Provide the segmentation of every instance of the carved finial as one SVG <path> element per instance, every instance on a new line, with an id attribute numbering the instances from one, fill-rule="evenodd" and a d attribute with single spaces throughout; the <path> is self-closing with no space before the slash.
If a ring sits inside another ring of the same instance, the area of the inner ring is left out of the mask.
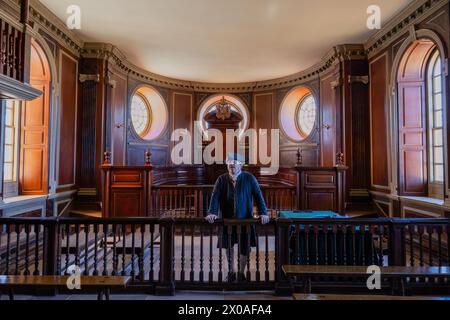
<path id="1" fill-rule="evenodd" d="M 150 151 L 148 149 L 145 153 L 145 165 L 147 166 L 151 166 L 151 155 L 152 155 Z"/>
<path id="2" fill-rule="evenodd" d="M 304 151 L 300 149 L 302 148 L 298 148 L 297 152 L 296 156 L 297 154 L 297 166 L 301 166 L 303 162 L 302 151 Z"/>
<path id="3" fill-rule="evenodd" d="M 104 152 L 104 160 L 103 164 L 106 165 L 111 165 L 111 152 L 107 151 L 108 152 Z"/>
<path id="4" fill-rule="evenodd" d="M 344 163 L 344 155 L 341 151 L 341 153 L 337 153 L 336 158 L 336 165 L 338 166 L 342 166 L 346 165 Z"/>

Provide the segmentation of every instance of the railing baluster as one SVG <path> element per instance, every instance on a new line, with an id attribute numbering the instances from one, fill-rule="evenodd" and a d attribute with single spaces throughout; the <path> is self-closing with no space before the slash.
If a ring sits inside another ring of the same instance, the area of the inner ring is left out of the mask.
<path id="1" fill-rule="evenodd" d="M 423 238 L 424 230 L 423 226 L 418 226 L 419 238 L 419 258 L 420 266 L 423 267 L 424 265 L 424 260 L 423 243 Z"/>
<path id="2" fill-rule="evenodd" d="M 256 282 L 260 282 L 261 281 L 260 266 L 260 253 L 259 240 L 260 240 L 258 232 L 256 232 L 256 275 L 255 273 L 256 278 Z"/>
<path id="3" fill-rule="evenodd" d="M 118 230 L 118 226 L 117 224 L 113 224 L 113 266 L 112 275 L 115 276 L 118 274 L 118 262 L 117 245 L 117 235 L 119 231 Z"/>
<path id="4" fill-rule="evenodd" d="M 18 224 L 16 224 L 16 246 L 15 265 L 15 275 L 19 275 L 19 266 L 20 248 L 20 233 L 21 235 L 20 225 Z"/>
<path id="5" fill-rule="evenodd" d="M 384 266 L 383 242 L 384 230 L 384 226 L 380 225 L 379 228 L 379 266 Z"/>
<path id="6" fill-rule="evenodd" d="M 88 265 L 89 261 L 88 251 L 89 245 L 89 236 L 90 226 L 89 224 L 85 224 L 84 227 L 85 235 L 84 262 L 84 274 L 85 276 L 89 275 L 89 267 Z"/>
<path id="7" fill-rule="evenodd" d="M 204 281 L 204 232 L 203 227 L 204 226 L 200 225 L 200 266 L 199 281 L 202 282 Z"/>
<path id="8" fill-rule="evenodd" d="M 312 260 L 310 257 L 310 245 L 309 240 L 310 230 L 310 226 L 308 225 L 303 225 L 305 232 L 305 252 L 306 264 L 308 265 L 312 264 Z"/>
<path id="9" fill-rule="evenodd" d="M 439 225 L 436 229 L 436 230 L 438 234 L 438 259 L 439 267 L 442 267 L 442 261 L 443 263 L 442 254 L 442 227 L 440 226 Z"/>
<path id="10" fill-rule="evenodd" d="M 141 224 L 140 230 L 141 232 L 141 245 L 139 257 L 139 274 L 140 282 L 144 282 L 144 260 L 145 240 L 146 224 Z"/>
<path id="11" fill-rule="evenodd" d="M 186 227 L 183 223 L 181 231 L 182 232 L 181 254 L 181 269 L 180 278 L 181 282 L 184 282 L 185 280 L 185 239 Z"/>
<path id="12" fill-rule="evenodd" d="M 131 264 L 131 277 L 134 278 L 136 274 L 135 271 L 135 236 L 136 230 L 134 222 L 133 224 L 131 224 L 132 247 Z"/>
<path id="13" fill-rule="evenodd" d="M 190 263 L 190 282 L 194 282 L 194 243 L 195 226 L 194 223 L 191 227 L 191 242 Z"/>
<path id="14" fill-rule="evenodd" d="M 366 227 L 367 226 L 364 225 L 360 226 L 361 240 L 361 246 L 360 244 L 361 250 L 360 248 L 361 256 L 361 265 L 365 266 L 366 264 L 366 254 L 365 245 L 366 235 L 365 237 L 366 231 Z"/>
<path id="15" fill-rule="evenodd" d="M 294 260 L 294 264 L 299 265 L 297 264 L 301 264 L 300 247 L 300 225 L 297 224 L 293 226 L 295 228 L 294 239 L 295 243 L 294 248 L 295 251 L 293 256 Z M 291 261 L 291 259 L 288 260 Z"/>
<path id="16" fill-rule="evenodd" d="M 6 230 L 7 236 L 7 240 L 6 257 L 6 269 L 5 274 L 8 275 L 9 275 L 9 264 L 11 240 L 11 229 L 9 224 L 7 224 Z"/>
<path id="17" fill-rule="evenodd" d="M 223 227 L 222 225 L 217 228 L 218 229 L 217 238 L 218 236 L 219 250 L 219 268 L 218 281 L 219 283 L 223 282 L 223 252 L 222 254 L 223 246 L 223 240 L 222 242 L 223 236 L 222 238 L 223 232 Z M 220 240 L 219 238 L 220 236 Z"/>
<path id="18" fill-rule="evenodd" d="M 76 238 L 75 255 L 75 266 L 78 267 L 79 267 L 79 248 L 79 241 L 80 225 L 78 224 L 75 225 Z"/>
<path id="19" fill-rule="evenodd" d="M 347 232 L 348 226 L 346 225 L 342 225 L 342 228 L 341 228 L 343 236 L 342 247 L 342 255 L 343 253 L 342 260 L 342 264 L 344 265 L 348 265 L 348 259 L 347 240 Z"/>
<path id="20" fill-rule="evenodd" d="M 25 268 L 24 275 L 30 275 L 29 264 L 29 259 L 30 233 L 30 226 L 31 225 L 27 224 L 25 226 L 26 239 L 25 258 Z M 0 247 L 1 249 L 1 245 L 0 243 Z M 1 233 L 0 236 L 1 238 Z"/>
<path id="21" fill-rule="evenodd" d="M 238 278 L 238 282 L 240 282 L 244 279 L 242 279 L 243 270 L 241 270 L 241 245 L 242 245 L 241 241 L 242 229 L 240 225 L 238 225 L 237 227 L 236 225 L 237 233 L 238 244 L 237 255 L 237 259 L 238 275 L 237 280 Z M 231 237 L 229 240 L 230 243 L 233 243 Z"/>
<path id="22" fill-rule="evenodd" d="M 66 249 L 65 266 L 65 273 L 68 274 L 69 263 L 70 255 L 70 225 L 68 224 L 66 224 Z"/>
<path id="23" fill-rule="evenodd" d="M 333 260 L 332 264 L 334 265 L 338 265 L 338 261 L 337 244 L 337 237 L 338 227 L 335 223 L 333 226 L 333 243 L 334 241 L 333 248 L 334 252 L 333 253 Z"/>
<path id="24" fill-rule="evenodd" d="M 94 223 L 94 268 L 93 275 L 96 276 L 99 274 L 98 271 L 98 239 L 99 225 L 98 223 Z"/>
<path id="25" fill-rule="evenodd" d="M 34 261 L 35 265 L 34 266 L 34 270 L 33 275 L 37 276 L 38 275 L 40 274 L 39 269 L 39 255 L 40 231 L 40 226 L 39 224 L 35 224 L 34 226 L 35 240 L 35 244 Z"/>
<path id="26" fill-rule="evenodd" d="M 352 263 L 354 265 L 356 265 L 357 262 L 356 257 L 356 230 L 355 226 L 353 226 L 351 227 L 352 237 L 352 252 L 353 256 Z"/>
<path id="27" fill-rule="evenodd" d="M 104 238 L 103 241 L 103 270 L 102 274 L 103 276 L 107 276 L 108 275 L 107 264 L 107 253 L 108 245 L 107 241 L 108 233 L 108 224 L 104 222 L 103 227 Z"/>
<path id="28" fill-rule="evenodd" d="M 330 264 L 328 262 L 328 226 L 326 223 L 324 226 L 323 224 L 324 240 L 324 264 L 326 265 Z"/>
<path id="29" fill-rule="evenodd" d="M 433 227 L 428 225 L 427 229 L 428 236 L 429 256 L 429 266 L 433 266 L 432 246 L 432 244 Z"/>
<path id="30" fill-rule="evenodd" d="M 213 230 L 215 230 L 211 227 L 209 227 L 209 283 L 212 283 L 213 281 Z"/>
<path id="31" fill-rule="evenodd" d="M 414 232 L 415 226 L 413 225 L 409 225 L 407 226 L 408 230 L 410 243 L 410 266 L 414 266 L 415 265 L 414 256 Z"/>
<path id="32" fill-rule="evenodd" d="M 265 281 L 268 282 L 270 281 L 269 262 L 269 237 L 267 228 L 266 227 L 265 234 Z"/>
<path id="33" fill-rule="evenodd" d="M 155 226 L 156 225 L 152 224 L 150 226 L 150 243 L 151 241 L 150 248 L 150 271 L 149 278 L 152 283 L 154 280 L 154 236 Z"/>
<path id="34" fill-rule="evenodd" d="M 233 271 L 234 266 L 232 264 L 233 259 L 232 255 L 234 255 L 234 253 L 232 250 L 232 227 L 233 226 L 230 225 L 226 226 L 227 236 L 227 244 L 226 242 L 227 248 L 227 253 L 228 271 L 228 275 L 230 275 Z"/>
<path id="35" fill-rule="evenodd" d="M 314 231 L 315 249 L 315 264 L 318 265 L 319 265 L 319 234 L 318 229 L 319 229 L 317 224 L 315 224 L 314 227 Z"/>
<path id="36" fill-rule="evenodd" d="M 122 262 L 122 270 L 121 275 L 124 276 L 126 275 L 126 224 L 122 224 Z"/>

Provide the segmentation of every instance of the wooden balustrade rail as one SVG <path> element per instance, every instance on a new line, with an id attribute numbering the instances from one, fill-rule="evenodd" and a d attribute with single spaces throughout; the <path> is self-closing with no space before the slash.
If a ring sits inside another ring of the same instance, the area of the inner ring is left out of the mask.
<path id="1" fill-rule="evenodd" d="M 177 288 L 211 289 L 215 288 L 246 289 L 282 289 L 290 286 L 282 272 L 282 265 L 328 265 L 431 266 L 449 266 L 450 219 L 272 219 L 268 225 L 261 225 L 260 220 L 218 220 L 213 224 L 207 223 L 204 218 L 162 218 L 143 217 L 137 218 L 80 219 L 76 218 L 0 218 L 0 275 L 66 275 L 72 265 L 78 266 L 83 275 L 115 276 L 132 276 L 134 286 L 143 286 L 170 294 Z M 232 252 L 220 240 L 225 232 L 230 238 L 232 230 L 237 231 L 239 246 L 251 243 L 251 229 L 256 233 L 254 247 L 246 258 L 246 269 L 235 283 L 227 283 L 228 273 L 231 269 L 229 257 L 234 254 L 237 262 L 240 258 L 236 249 Z"/>
<path id="2" fill-rule="evenodd" d="M 209 184 L 187 185 L 188 180 L 182 178 L 186 176 L 190 178 L 191 174 L 184 173 L 178 182 L 175 178 L 166 180 L 175 184 L 155 184 L 164 180 L 161 176 L 161 170 L 168 170 L 168 168 L 158 168 L 157 178 L 153 177 L 155 173 L 149 161 L 145 166 L 111 166 L 108 153 L 106 153 L 105 164 L 101 166 L 103 174 L 103 182 L 102 203 L 103 217 L 118 217 L 149 216 L 158 217 L 161 212 L 177 210 L 183 210 L 190 217 L 200 217 L 206 214 L 212 194 L 213 185 Z M 344 214 L 345 171 L 347 167 L 315 168 L 297 167 L 299 177 L 296 185 L 292 183 L 292 173 L 287 174 L 289 181 L 281 180 L 277 183 L 273 182 L 274 177 L 269 180 L 260 176 L 261 189 L 268 209 L 275 210 L 330 210 Z M 191 170 L 198 171 L 200 167 L 192 166 Z M 190 171 L 189 167 L 183 167 L 183 171 Z"/>

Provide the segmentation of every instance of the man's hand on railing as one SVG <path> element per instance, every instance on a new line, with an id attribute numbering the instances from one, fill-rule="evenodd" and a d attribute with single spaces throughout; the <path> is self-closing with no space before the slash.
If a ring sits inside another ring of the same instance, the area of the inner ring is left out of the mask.
<path id="1" fill-rule="evenodd" d="M 206 216 L 206 220 L 210 223 L 211 223 L 211 224 L 215 222 L 215 221 L 218 217 L 217 216 L 213 214 L 208 214 L 210 215 Z"/>
<path id="2" fill-rule="evenodd" d="M 270 219 L 268 215 L 259 215 L 261 216 L 255 215 L 254 218 L 257 219 L 261 219 L 261 223 L 264 224 L 268 224 L 270 221 Z"/>

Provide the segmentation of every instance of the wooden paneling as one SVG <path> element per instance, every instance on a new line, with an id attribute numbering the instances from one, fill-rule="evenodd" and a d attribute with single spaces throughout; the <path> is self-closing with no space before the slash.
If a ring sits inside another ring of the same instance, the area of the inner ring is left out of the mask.
<path id="1" fill-rule="evenodd" d="M 33 41 L 31 51 L 30 85 L 42 91 L 43 95 L 32 101 L 24 102 L 21 115 L 21 137 L 20 160 L 20 194 L 27 195 L 31 195 L 44 194 L 48 192 L 48 139 L 51 80 L 49 64 L 43 51 L 37 43 Z"/>
<path id="2" fill-rule="evenodd" d="M 321 125 L 321 166 L 333 166 L 335 163 L 336 149 L 336 115 L 335 92 L 332 86 L 332 82 L 337 80 L 335 74 L 330 74 L 321 80 L 320 85 L 321 117 L 322 121 Z"/>
<path id="3" fill-rule="evenodd" d="M 60 123 L 60 131 L 58 175 L 58 186 L 70 186 L 75 184 L 76 136 L 77 112 L 77 83 L 78 65 L 77 61 L 72 58 L 61 50 L 60 60 L 61 88 Z"/>
<path id="4" fill-rule="evenodd" d="M 110 87 L 110 102 L 111 100 L 110 108 L 112 116 L 111 131 L 111 144 L 112 160 L 115 165 L 125 165 L 125 131 L 126 133 L 125 117 L 127 105 L 127 79 L 117 74 L 111 74 L 110 77 L 108 86 Z"/>
<path id="5" fill-rule="evenodd" d="M 371 183 L 374 188 L 389 188 L 389 178 L 388 159 L 389 155 L 388 140 L 388 125 L 387 80 L 387 56 L 385 54 L 370 64 L 370 93 L 371 145 Z"/>
<path id="6" fill-rule="evenodd" d="M 175 92 L 173 95 L 173 125 L 174 129 L 187 129 L 192 132 L 193 123 L 194 119 L 193 120 L 192 99 L 192 94 L 187 94 Z"/>
<path id="7" fill-rule="evenodd" d="M 299 174 L 298 178 L 299 180 L 299 195 L 299 209 L 304 210 L 328 210 L 336 212 L 343 213 L 345 209 L 345 205 L 344 203 L 346 186 L 345 185 L 345 175 L 346 167 L 323 167 L 317 168 L 297 167 Z"/>
<path id="8" fill-rule="evenodd" d="M 151 167 L 120 167 L 102 166 L 104 174 L 103 204 L 102 208 L 104 217 L 133 217 L 146 216 L 149 210 L 151 182 L 150 173 Z"/>
<path id="9" fill-rule="evenodd" d="M 267 156 L 271 156 L 271 130 L 273 127 L 273 116 L 275 107 L 274 104 L 274 97 L 273 93 L 265 93 L 263 94 L 255 94 L 254 99 L 254 106 L 253 110 L 254 118 L 254 127 L 258 134 L 260 129 L 267 130 Z M 259 150 L 259 146 L 257 147 L 258 157 L 258 163 L 260 163 Z"/>

